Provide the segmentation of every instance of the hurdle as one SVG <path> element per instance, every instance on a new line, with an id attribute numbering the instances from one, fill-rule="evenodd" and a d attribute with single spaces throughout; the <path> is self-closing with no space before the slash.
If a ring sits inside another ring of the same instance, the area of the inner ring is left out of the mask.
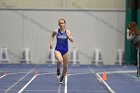
<path id="1" fill-rule="evenodd" d="M 56 61 L 54 51 L 56 50 L 52 49 L 49 51 L 49 53 L 47 63 L 47 64 L 51 65 L 56 63 Z"/>
<path id="2" fill-rule="evenodd" d="M 92 62 L 93 65 L 104 65 L 102 58 L 101 49 L 95 49 L 94 52 Z"/>
<path id="3" fill-rule="evenodd" d="M 10 61 L 7 48 L 3 47 L 2 49 L 1 47 L 0 54 L 0 62 L 5 64 L 6 63 L 10 63 Z"/>
<path id="4" fill-rule="evenodd" d="M 30 51 L 29 48 L 25 48 L 23 51 L 21 61 L 21 63 L 27 63 L 27 64 L 31 63 Z"/>

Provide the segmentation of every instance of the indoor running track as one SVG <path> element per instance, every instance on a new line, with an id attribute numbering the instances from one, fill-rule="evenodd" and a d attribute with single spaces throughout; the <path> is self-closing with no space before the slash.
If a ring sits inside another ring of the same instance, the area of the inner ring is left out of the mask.
<path id="1" fill-rule="evenodd" d="M 105 70 L 116 70 L 118 67 L 117 68 L 113 67 L 98 67 L 90 65 L 74 66 L 69 66 L 69 72 L 65 79 L 65 84 L 58 84 L 58 80 L 56 77 L 56 66 L 54 65 L 48 66 L 50 65 L 38 65 L 16 64 L 0 64 L 0 93 L 109 93 L 108 89 L 105 86 L 97 77 L 97 72 L 102 72 Z M 129 69 L 135 70 L 135 67 L 133 67 Z M 122 69 L 123 71 L 122 67 L 118 69 Z M 126 69 L 126 68 L 124 69 L 125 71 Z"/>

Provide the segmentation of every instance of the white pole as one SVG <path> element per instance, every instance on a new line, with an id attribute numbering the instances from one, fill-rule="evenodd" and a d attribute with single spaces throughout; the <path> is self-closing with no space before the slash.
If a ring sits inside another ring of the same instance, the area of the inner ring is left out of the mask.
<path id="1" fill-rule="evenodd" d="M 99 49 L 96 49 L 95 54 L 95 64 L 98 65 L 99 59 Z"/>
<path id="2" fill-rule="evenodd" d="M 29 49 L 27 47 L 25 50 L 25 58 L 28 65 L 29 63 Z"/>
<path id="3" fill-rule="evenodd" d="M 56 50 L 52 49 L 51 50 L 51 56 L 52 64 L 55 64 L 55 56 L 54 51 Z"/>
<path id="4" fill-rule="evenodd" d="M 76 56 L 77 50 L 75 47 L 73 50 L 73 63 L 75 66 L 76 62 L 76 58 L 77 54 Z"/>
<path id="5" fill-rule="evenodd" d="M 122 55 L 123 57 L 122 52 L 122 50 L 120 49 L 118 50 L 119 54 L 119 65 L 122 65 L 122 59 L 123 61 Z"/>

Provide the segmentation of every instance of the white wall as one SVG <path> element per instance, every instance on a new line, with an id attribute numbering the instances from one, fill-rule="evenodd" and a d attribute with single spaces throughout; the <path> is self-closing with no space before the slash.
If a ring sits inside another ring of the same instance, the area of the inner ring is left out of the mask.
<path id="1" fill-rule="evenodd" d="M 80 53 L 80 60 L 82 64 L 89 64 L 91 63 L 91 59 L 87 58 L 87 56 L 92 57 L 94 49 L 99 48 L 102 50 L 103 60 L 105 64 L 114 64 L 116 55 L 117 49 L 124 49 L 124 37 L 123 32 L 124 34 L 125 16 L 125 11 L 121 10 L 91 10 L 87 11 L 81 10 L 18 10 L 20 11 L 12 10 L 1 10 L 0 13 L 0 47 L 4 46 L 8 48 L 10 52 L 14 53 L 9 55 L 12 62 L 13 63 L 19 63 L 23 48 L 27 47 L 30 48 L 31 54 L 32 63 L 46 63 L 48 53 L 49 49 L 49 44 L 50 30 L 54 30 L 54 29 L 58 28 L 57 22 L 59 18 L 65 18 L 67 23 L 67 27 L 72 33 L 75 40 L 75 43 L 77 47 L 82 53 L 81 55 Z M 73 44 L 70 43 L 70 51 L 73 45 Z"/>

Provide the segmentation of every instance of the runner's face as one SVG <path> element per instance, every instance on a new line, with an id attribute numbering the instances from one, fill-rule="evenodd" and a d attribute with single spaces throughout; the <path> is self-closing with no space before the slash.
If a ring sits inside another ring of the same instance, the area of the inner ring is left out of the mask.
<path id="1" fill-rule="evenodd" d="M 64 20 L 59 20 L 58 25 L 59 25 L 61 29 L 65 29 L 65 24 Z"/>

